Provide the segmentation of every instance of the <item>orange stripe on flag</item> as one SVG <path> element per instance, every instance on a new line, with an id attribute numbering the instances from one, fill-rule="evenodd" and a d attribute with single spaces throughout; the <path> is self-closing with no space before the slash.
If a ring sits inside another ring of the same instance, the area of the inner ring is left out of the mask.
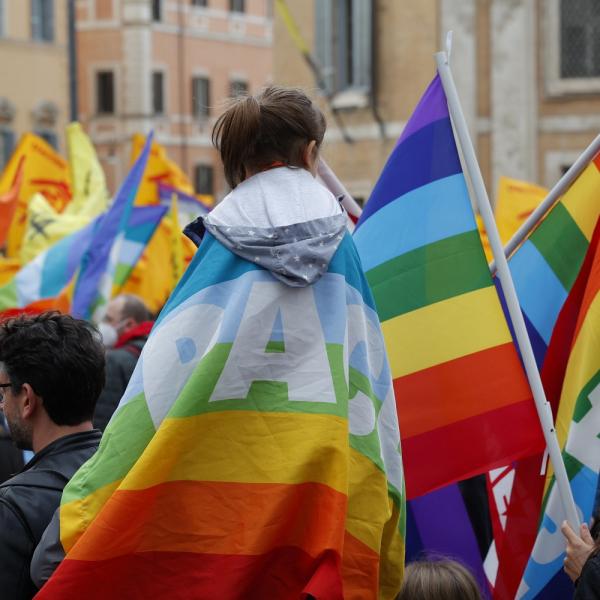
<path id="1" fill-rule="evenodd" d="M 251 484 L 189 481 L 173 481 L 142 490 L 117 490 L 69 554 L 70 559 L 95 561 L 144 552 L 185 552 L 230 555 L 261 555 L 281 546 L 294 546 L 314 557 L 328 547 L 341 553 L 345 522 L 346 496 L 322 484 L 306 483 L 293 485 L 283 484 Z M 310 512 L 302 509 L 307 506 L 312 507 Z"/>
<path id="2" fill-rule="evenodd" d="M 531 393 L 514 347 L 512 343 L 507 343 L 434 366 L 394 380 L 394 388 L 403 438 L 421 434 L 515 403 L 531 399 Z M 498 376 L 504 372 L 503 378 Z"/>

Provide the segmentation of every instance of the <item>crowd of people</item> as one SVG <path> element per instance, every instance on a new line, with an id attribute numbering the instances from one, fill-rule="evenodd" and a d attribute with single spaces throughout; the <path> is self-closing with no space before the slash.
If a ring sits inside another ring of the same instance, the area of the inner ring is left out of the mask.
<path id="1" fill-rule="evenodd" d="M 0 596 L 7 600 L 32 598 L 63 557 L 53 552 L 62 491 L 75 472 L 94 454 L 126 388 L 154 324 L 152 316 L 139 297 L 124 295 L 112 299 L 98 328 L 88 322 L 55 312 L 13 318 L 0 323 L 0 404 L 3 416 L 0 422 Z M 317 107 L 301 92 L 271 88 L 258 97 L 240 98 L 218 122 L 215 137 L 232 188 L 253 177 L 260 187 L 262 174 L 274 169 L 297 170 L 315 175 L 326 122 Z M 407 565 L 398 600 L 475 600 L 485 597 L 469 570 L 449 557 L 432 557 Z M 253 260 L 243 239 L 233 240 L 218 219 L 235 210 L 245 218 L 248 228 L 257 223 L 277 224 L 277 215 L 257 205 L 236 206 L 227 197 L 206 225 L 216 238 L 245 260 L 276 261 L 271 274 L 293 293 L 318 280 L 323 270 L 309 271 L 313 263 L 302 263 L 302 272 L 297 269 L 294 255 L 286 265 L 274 246 L 265 245 L 266 253 Z M 566 572 L 576 584 L 575 599 L 600 598 L 600 556 L 594 534 L 584 525 L 578 534 L 565 523 L 562 528 L 567 542 Z M 309 197 L 304 204 L 292 208 L 309 220 L 314 210 Z M 343 214 L 332 196 L 331 215 Z M 293 116 L 300 109 L 308 118 L 300 123 Z M 33 451 L 33 456 L 25 465 L 22 451 Z M 319 245 L 308 237 L 305 244 L 312 250 Z M 284 204 L 274 210 L 286 211 Z"/>

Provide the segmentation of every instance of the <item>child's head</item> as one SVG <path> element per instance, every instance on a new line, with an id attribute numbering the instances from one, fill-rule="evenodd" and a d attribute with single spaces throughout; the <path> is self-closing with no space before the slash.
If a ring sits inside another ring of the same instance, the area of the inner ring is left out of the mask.
<path id="1" fill-rule="evenodd" d="M 481 600 L 482 596 L 476 582 L 470 572 L 458 562 L 447 559 L 420 561 L 408 564 L 405 571 L 403 584 L 397 600 Z"/>
<path id="2" fill-rule="evenodd" d="M 320 110 L 302 90 L 272 86 L 256 96 L 243 96 L 235 100 L 227 110 L 218 118 L 213 131 L 213 143 L 220 152 L 227 181 L 231 188 L 235 188 L 238 184 L 249 176 L 275 164 L 312 169 L 315 165 L 326 128 L 325 118 Z"/>

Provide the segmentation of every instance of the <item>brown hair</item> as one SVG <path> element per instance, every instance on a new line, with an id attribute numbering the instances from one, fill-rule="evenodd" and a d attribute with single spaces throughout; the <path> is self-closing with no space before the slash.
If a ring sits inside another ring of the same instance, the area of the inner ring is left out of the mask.
<path id="1" fill-rule="evenodd" d="M 234 188 L 247 177 L 247 172 L 257 172 L 274 163 L 280 162 L 287 166 L 304 167 L 303 152 L 310 141 L 315 140 L 318 149 L 322 142 L 326 127 L 325 118 L 320 110 L 303 91 L 298 89 L 269 86 L 257 96 L 242 96 L 234 99 L 232 103 L 218 119 L 214 127 L 212 137 L 213 144 L 220 152 L 226 179 L 230 187 Z"/>
<path id="2" fill-rule="evenodd" d="M 397 600 L 482 600 L 482 596 L 477 584 L 469 570 L 459 563 L 449 559 L 439 559 L 441 560 L 421 561 L 414 562 L 407 565 L 401 590 Z"/>

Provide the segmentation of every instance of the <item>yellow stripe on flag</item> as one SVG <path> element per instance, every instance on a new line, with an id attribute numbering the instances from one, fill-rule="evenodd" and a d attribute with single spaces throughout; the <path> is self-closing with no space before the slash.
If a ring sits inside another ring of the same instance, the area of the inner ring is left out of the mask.
<path id="1" fill-rule="evenodd" d="M 295 484 L 309 481 L 324 484 L 343 493 L 347 492 L 347 463 L 344 449 L 347 445 L 348 425 L 345 419 L 330 415 L 244 411 L 228 411 L 225 416 L 222 412 L 205 414 L 182 418 L 166 418 L 143 454 L 123 481 L 120 489 L 142 489 L 167 481 L 189 480 L 249 483 L 284 483 Z M 323 463 L 332 467 L 324 472 Z M 230 457 L 225 463 L 222 456 Z M 287 451 L 293 447 L 293 454 Z"/>
<path id="2" fill-rule="evenodd" d="M 118 480 L 102 487 L 87 496 L 69 502 L 60 506 L 60 540 L 65 552 L 69 552 L 93 519 L 100 511 L 106 502 L 117 489 L 122 481 Z"/>
<path id="3" fill-rule="evenodd" d="M 590 241 L 600 212 L 600 172 L 598 168 L 594 163 L 590 163 L 573 183 L 562 199 L 563 204 L 584 234 L 586 238 Z"/>
<path id="4" fill-rule="evenodd" d="M 572 420 L 575 404 L 581 391 L 597 372 L 600 367 L 600 335 L 598 335 L 598 324 L 600 320 L 600 294 L 598 294 L 589 307 L 570 355 L 564 380 L 556 422 L 556 428 L 558 439 L 561 449 L 564 447 Z"/>
<path id="5" fill-rule="evenodd" d="M 382 324 L 392 375 L 394 379 L 464 356 L 509 342 L 511 339 L 494 286 L 490 286 L 433 304 L 388 320 Z"/>
<path id="6" fill-rule="evenodd" d="M 385 475 L 368 457 L 351 448 L 349 469 L 350 477 L 348 494 L 349 500 L 346 521 L 346 529 L 349 533 L 379 554 L 381 543 L 381 537 L 384 524 L 390 519 L 392 512 L 392 504 L 387 512 L 382 512 L 381 507 L 387 504 L 387 481 Z"/>

